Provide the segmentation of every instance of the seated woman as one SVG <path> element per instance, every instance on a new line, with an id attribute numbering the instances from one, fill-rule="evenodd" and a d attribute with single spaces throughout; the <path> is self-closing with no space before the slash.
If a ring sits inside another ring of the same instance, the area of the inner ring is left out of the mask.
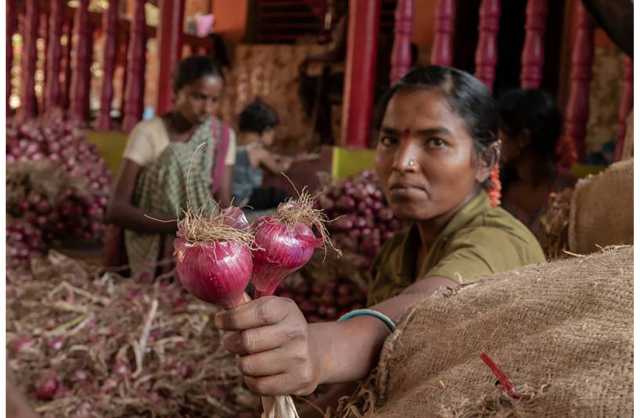
<path id="1" fill-rule="evenodd" d="M 140 122 L 131 132 L 125 151 L 119 176 L 107 210 L 106 221 L 125 229 L 126 254 L 133 275 L 148 272 L 154 276 L 164 270 L 157 265 L 160 260 L 172 260 L 172 241 L 177 230 L 177 220 L 189 204 L 192 209 L 210 209 L 216 205 L 215 199 L 221 206 L 227 206 L 231 200 L 230 193 L 231 170 L 235 160 L 235 140 L 233 131 L 214 116 L 218 108 L 224 84 L 220 71 L 209 58 L 202 56 L 192 56 L 180 62 L 174 78 L 174 108 L 160 117 Z"/>
<path id="2" fill-rule="evenodd" d="M 216 327 L 230 332 L 224 338 L 224 347 L 239 355 L 240 367 L 250 388 L 258 394 L 310 394 L 319 384 L 357 381 L 365 377 L 376 363 L 381 346 L 389 333 L 388 320 L 397 322 L 417 303 L 441 288 L 456 288 L 491 274 L 545 261 L 542 250 L 531 232 L 507 212 L 492 205 L 486 192 L 491 170 L 499 160 L 498 117 L 496 105 L 485 85 L 467 73 L 455 69 L 433 66 L 412 70 L 390 89 L 382 101 L 381 114 L 375 126 L 378 138 L 376 169 L 388 202 L 396 217 L 412 222 L 411 228 L 386 242 L 375 264 L 375 278 L 369 289 L 369 310 L 347 316 L 348 320 L 308 324 L 297 305 L 290 299 L 275 297 L 258 298 L 235 309 L 219 312 L 215 318 Z"/>
<path id="3" fill-rule="evenodd" d="M 265 210 L 274 208 L 288 197 L 285 191 L 270 187 L 262 187 L 263 175 L 263 168 L 274 174 L 279 174 L 287 170 L 293 161 L 291 158 L 279 156 L 269 151 L 268 147 L 272 145 L 275 137 L 275 128 L 279 123 L 279 119 L 275 110 L 260 99 L 256 99 L 240 113 L 238 123 L 238 145 L 236 155 L 236 163 L 233 170 L 233 181 L 232 192 L 234 200 L 234 204 L 241 207 L 246 206 L 253 210 Z"/>
<path id="4" fill-rule="evenodd" d="M 524 224 L 540 239 L 544 236 L 540 218 L 547 208 L 548 200 L 551 193 L 573 186 L 575 179 L 569 172 L 559 170 L 556 152 L 557 143 L 562 130 L 562 117 L 552 97 L 541 90 L 513 90 L 502 95 L 498 105 L 500 116 L 500 129 L 503 142 L 501 179 L 502 183 L 502 206 Z"/>

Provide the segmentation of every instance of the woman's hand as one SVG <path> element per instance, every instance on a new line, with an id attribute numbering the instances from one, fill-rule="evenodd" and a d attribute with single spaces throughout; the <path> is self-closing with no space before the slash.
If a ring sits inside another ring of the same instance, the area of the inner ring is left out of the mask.
<path id="1" fill-rule="evenodd" d="M 277 395 L 288 394 L 305 395 L 313 392 L 319 382 L 320 358 L 312 348 L 318 346 L 310 342 L 309 326 L 300 310 L 292 300 L 278 297 L 262 297 L 230 310 L 219 312 L 215 318 L 215 324 L 218 328 L 229 332 L 223 337 L 223 343 L 226 349 L 240 356 L 240 368 L 245 377 L 246 384 L 253 391 L 261 395 Z"/>

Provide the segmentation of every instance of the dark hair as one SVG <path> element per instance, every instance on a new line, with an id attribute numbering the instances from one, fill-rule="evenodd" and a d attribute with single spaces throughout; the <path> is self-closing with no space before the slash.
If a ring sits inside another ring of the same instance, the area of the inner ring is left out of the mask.
<path id="1" fill-rule="evenodd" d="M 223 78 L 222 72 L 220 70 L 208 56 L 191 56 L 180 61 L 174 76 L 173 85 L 174 92 L 178 92 L 184 87 L 198 80 L 203 77 L 208 76 Z"/>
<path id="2" fill-rule="evenodd" d="M 524 90 L 516 89 L 505 93 L 500 99 L 498 104 L 500 121 L 500 125 L 507 135 L 514 136 L 520 134 L 526 130 L 530 139 L 529 149 L 541 157 L 547 157 L 555 160 L 555 149 L 562 130 L 562 116 L 560 111 L 551 95 L 541 90 L 533 89 Z"/>
<path id="3" fill-rule="evenodd" d="M 279 118 L 277 112 L 269 105 L 259 98 L 257 98 L 246 106 L 239 116 L 238 125 L 239 132 L 254 132 L 260 134 L 269 129 L 273 128 L 279 124 Z"/>
<path id="4" fill-rule="evenodd" d="M 379 132 L 388 104 L 393 96 L 399 92 L 425 90 L 440 90 L 447 101 L 452 111 L 464 120 L 470 135 L 479 154 L 486 158 L 490 156 L 485 153 L 490 147 L 499 140 L 498 133 L 498 117 L 497 106 L 488 89 L 482 82 L 465 72 L 453 68 L 437 66 L 425 66 L 412 69 L 385 93 L 379 104 L 374 124 L 374 129 Z M 496 163 L 497 154 L 491 157 L 490 165 Z"/>

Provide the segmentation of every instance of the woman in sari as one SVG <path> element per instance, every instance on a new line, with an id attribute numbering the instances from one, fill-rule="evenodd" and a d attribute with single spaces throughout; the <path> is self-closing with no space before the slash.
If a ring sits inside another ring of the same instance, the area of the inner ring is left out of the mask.
<path id="1" fill-rule="evenodd" d="M 129 266 L 134 276 L 146 272 L 155 275 L 162 271 L 161 260 L 170 260 L 178 221 L 188 207 L 197 210 L 211 210 L 217 205 L 226 206 L 230 204 L 231 172 L 235 159 L 235 135 L 231 129 L 214 116 L 218 108 L 224 85 L 222 74 L 209 58 L 202 56 L 192 56 L 181 61 L 174 78 L 174 108 L 162 116 L 140 122 L 132 131 L 125 149 L 120 173 L 107 212 L 107 222 L 124 228 L 124 239 Z"/>
<path id="2" fill-rule="evenodd" d="M 256 393 L 267 395 L 292 394 L 304 395 L 313 392 L 319 384 L 354 382 L 365 377 L 376 363 L 381 346 L 397 322 L 415 305 L 441 288 L 454 288 L 474 282 L 485 276 L 544 261 L 542 250 L 531 232 L 511 215 L 491 202 L 486 191 L 492 187 L 490 173 L 499 160 L 498 115 L 496 105 L 485 85 L 468 74 L 451 68 L 433 66 L 411 70 L 383 98 L 380 117 L 375 126 L 377 134 L 376 169 L 386 197 L 395 216 L 410 222 L 411 227 L 385 243 L 375 263 L 374 279 L 369 286 L 369 309 L 350 312 L 339 321 L 308 324 L 297 305 L 290 299 L 278 297 L 262 297 L 236 308 L 218 313 L 215 318 L 215 326 L 228 332 L 224 339 L 225 347 L 238 355 L 245 382 Z"/>

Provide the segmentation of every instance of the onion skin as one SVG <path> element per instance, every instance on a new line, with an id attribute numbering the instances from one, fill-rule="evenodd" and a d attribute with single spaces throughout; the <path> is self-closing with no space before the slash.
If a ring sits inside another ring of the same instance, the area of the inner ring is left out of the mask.
<path id="1" fill-rule="evenodd" d="M 322 245 L 322 240 L 316 237 L 310 227 L 302 223 L 298 223 L 292 226 L 285 225 L 275 218 L 271 217 L 263 217 L 256 220 L 255 243 L 258 248 L 254 251 L 253 260 L 253 276 L 252 280 L 259 296 L 272 295 L 284 277 L 301 268 L 310 260 L 316 248 Z"/>
<path id="2" fill-rule="evenodd" d="M 174 244 L 176 255 L 176 264 L 177 276 L 184 287 L 195 296 L 206 302 L 222 306 L 228 310 L 241 304 L 247 284 L 250 280 L 253 264 L 250 249 L 244 244 L 228 241 L 221 241 L 214 243 L 190 243 L 181 238 L 177 238 Z"/>

